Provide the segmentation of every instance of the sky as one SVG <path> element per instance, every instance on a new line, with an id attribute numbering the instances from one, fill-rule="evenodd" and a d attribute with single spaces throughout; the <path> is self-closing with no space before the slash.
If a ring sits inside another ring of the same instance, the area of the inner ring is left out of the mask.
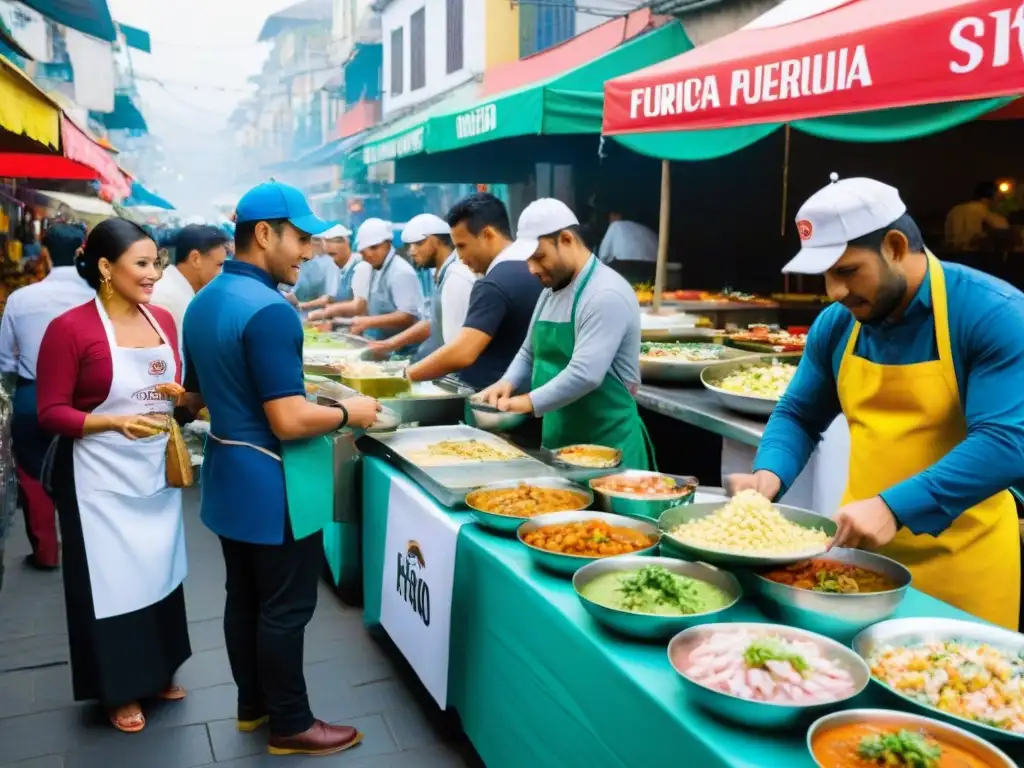
<path id="1" fill-rule="evenodd" d="M 229 188 L 230 181 L 224 164 L 218 162 L 231 149 L 224 131 L 227 118 L 248 91 L 247 77 L 258 73 L 270 49 L 255 42 L 266 17 L 293 4 L 297 0 L 108 0 L 114 20 L 149 31 L 152 42 L 151 55 L 132 50 L 132 62 L 150 131 L 163 147 L 169 171 L 147 181 L 185 212 L 205 213 L 204 205 Z"/>

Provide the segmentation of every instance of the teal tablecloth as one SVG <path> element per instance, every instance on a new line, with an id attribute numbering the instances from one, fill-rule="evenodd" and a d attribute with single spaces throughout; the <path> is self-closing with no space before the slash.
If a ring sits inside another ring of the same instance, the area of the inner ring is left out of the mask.
<path id="1" fill-rule="evenodd" d="M 489 768 L 661 768 L 733 766 L 739 768 L 812 768 L 803 730 L 767 734 L 720 721 L 688 702 L 666 655 L 666 644 L 644 644 L 617 638 L 594 622 L 580 605 L 569 581 L 533 567 L 525 549 L 513 538 L 500 537 L 471 524 L 460 528 L 453 600 L 449 676 L 449 703 L 460 715 L 466 733 Z M 363 562 L 366 625 L 378 627 L 389 490 L 396 469 L 369 457 L 364 462 Z M 912 590 L 896 617 L 967 617 L 949 605 Z M 855 703 L 859 706 L 895 706 L 897 701 L 871 688 Z M 765 620 L 755 607 L 746 601 L 729 613 L 732 621 Z M 439 505 L 423 491 L 423 504 Z M 1024 752 L 1016 760 L 1024 765 Z"/>

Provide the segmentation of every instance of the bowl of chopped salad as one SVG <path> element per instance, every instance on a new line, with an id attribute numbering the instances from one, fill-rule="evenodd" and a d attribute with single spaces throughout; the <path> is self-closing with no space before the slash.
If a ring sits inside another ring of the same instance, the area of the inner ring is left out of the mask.
<path id="1" fill-rule="evenodd" d="M 695 342 L 678 341 L 674 342 L 642 342 L 639 357 L 641 377 L 643 382 L 698 383 L 701 372 L 710 365 L 725 361 L 755 357 L 751 352 L 732 348 L 717 344 Z"/>
<path id="2" fill-rule="evenodd" d="M 986 624 L 950 619 L 926 618 L 885 620 L 864 630 L 853 640 L 853 649 L 868 663 L 874 682 L 918 709 L 992 740 L 1024 741 L 1024 635 Z"/>
<path id="3" fill-rule="evenodd" d="M 745 414 L 765 417 L 770 415 L 781 398 L 796 372 L 802 353 L 790 353 L 774 355 L 757 355 L 710 365 L 700 373 L 701 381 L 707 390 L 713 393 L 726 408 Z"/>

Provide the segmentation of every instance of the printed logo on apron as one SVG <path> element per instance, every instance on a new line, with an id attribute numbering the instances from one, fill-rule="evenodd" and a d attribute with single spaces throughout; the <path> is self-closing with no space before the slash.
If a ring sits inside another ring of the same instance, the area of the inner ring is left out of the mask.
<path id="1" fill-rule="evenodd" d="M 183 582 L 187 570 L 180 490 L 166 486 L 166 460 L 167 434 L 132 441 L 118 432 L 102 432 L 76 440 L 73 451 L 75 487 L 87 559 L 94 610 L 97 619 L 126 614 L 149 606 L 165 598 Z M 93 410 L 93 414 L 129 415 L 141 412 L 171 414 L 174 404 L 165 396 L 154 397 L 153 386 L 175 380 L 176 362 L 164 331 L 145 308 L 141 309 L 162 338 L 160 347 L 144 349 L 118 347 L 111 322 L 99 300 L 95 301 L 110 347 L 113 377 L 107 399 Z"/>

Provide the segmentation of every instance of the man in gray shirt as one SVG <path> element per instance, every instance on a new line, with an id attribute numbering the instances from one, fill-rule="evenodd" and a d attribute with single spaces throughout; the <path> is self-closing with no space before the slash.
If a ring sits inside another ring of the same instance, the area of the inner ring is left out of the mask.
<path id="1" fill-rule="evenodd" d="M 529 269 L 545 287 L 538 301 L 525 342 L 502 379 L 479 394 L 486 402 L 504 411 L 533 414 L 543 418 L 543 446 L 552 450 L 572 444 L 589 443 L 622 448 L 624 468 L 647 469 L 650 465 L 647 436 L 633 396 L 639 381 L 640 313 L 635 294 L 626 281 L 594 256 L 579 235 L 579 221 L 569 208 L 555 199 L 541 199 L 528 206 L 520 217 L 514 249 L 528 258 Z"/>

